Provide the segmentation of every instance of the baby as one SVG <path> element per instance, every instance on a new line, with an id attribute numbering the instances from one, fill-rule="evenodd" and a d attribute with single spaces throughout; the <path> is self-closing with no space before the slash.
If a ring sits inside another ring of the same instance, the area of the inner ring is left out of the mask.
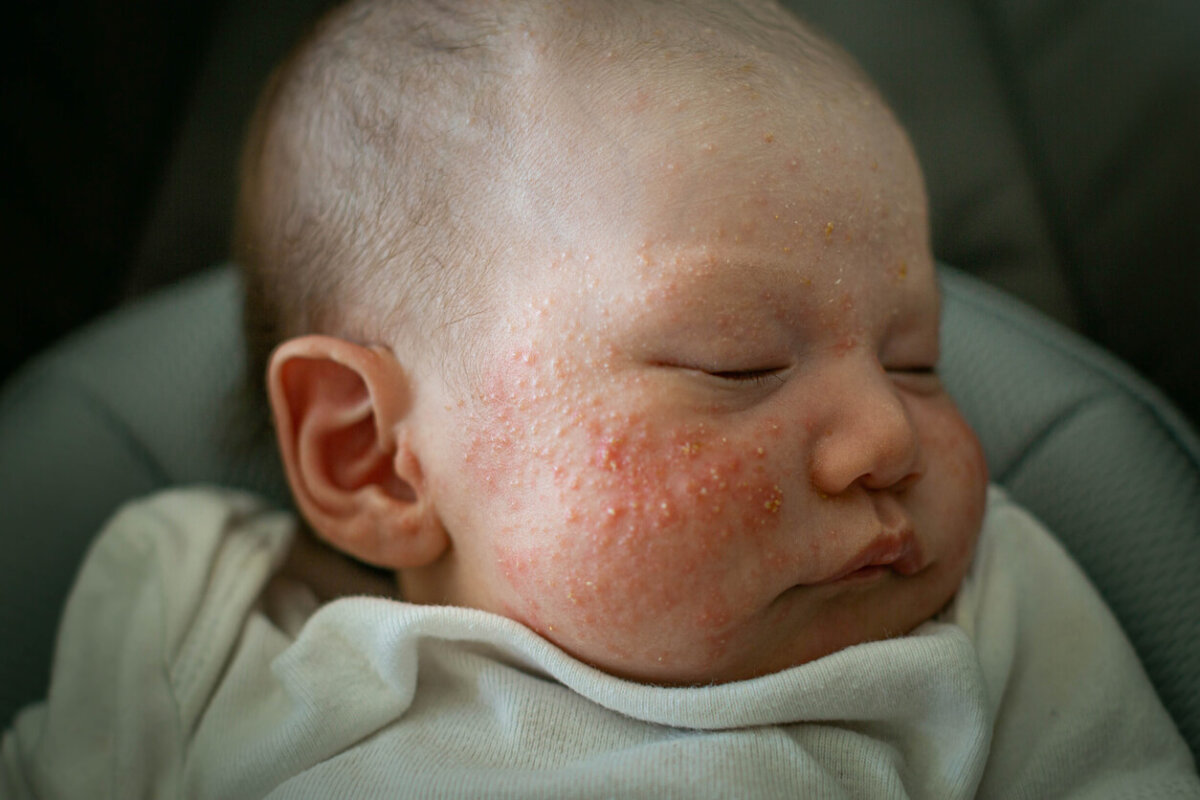
<path id="1" fill-rule="evenodd" d="M 5 741 L 6 788 L 95 791 L 89 763 L 124 797 L 155 791 L 192 797 L 461 795 L 516 796 L 1065 796 L 1077 789 L 1200 796 L 1191 759 L 1104 604 L 1043 529 L 988 485 L 981 446 L 937 378 L 939 302 L 921 174 L 908 140 L 875 90 L 845 56 L 771 2 L 359 2 L 332 11 L 272 78 L 251 128 L 239 206 L 237 258 L 245 268 L 252 361 L 265 373 L 280 451 L 296 504 L 321 546 L 245 495 L 209 490 L 178 491 L 127 508 L 107 530 L 79 581 L 88 587 L 99 553 L 137 552 L 164 568 L 142 624 L 90 625 L 79 588 L 62 630 L 122 630 L 120 653 L 155 653 L 105 706 L 115 719 L 88 748 L 51 723 L 97 692 L 56 672 L 48 712 Z M 58 664 L 91 661 L 90 682 L 113 644 L 62 648 Z"/>
<path id="2" fill-rule="evenodd" d="M 685 21 L 676 5 L 630 4 L 597 21 L 569 3 L 496 10 L 487 4 L 446 20 L 401 4 L 371 3 L 346 9 L 286 68 L 265 104 L 247 167 L 239 254 L 266 315 L 282 337 L 320 330 L 282 343 L 270 361 L 269 388 L 283 459 L 298 508 L 323 540 L 359 559 L 396 573 L 406 601 L 480 608 L 520 621 L 588 664 L 639 681 L 685 685 L 745 679 L 801 664 L 853 644 L 905 633 L 946 606 L 967 571 L 984 508 L 986 470 L 978 443 L 938 381 L 938 300 L 920 171 L 904 134 L 877 95 L 841 56 L 770 5 L 700 7 Z"/>

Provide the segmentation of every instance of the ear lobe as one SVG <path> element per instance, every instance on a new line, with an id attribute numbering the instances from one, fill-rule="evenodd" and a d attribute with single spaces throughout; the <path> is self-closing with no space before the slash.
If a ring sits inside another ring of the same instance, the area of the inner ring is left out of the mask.
<path id="1" fill-rule="evenodd" d="M 280 450 L 292 492 L 302 513 L 319 535 L 331 545 L 364 562 L 393 570 L 433 563 L 448 546 L 448 540 L 426 493 L 419 454 L 414 451 L 405 426 L 411 423 L 409 378 L 391 353 L 379 348 L 369 348 L 327 336 L 303 336 L 283 342 L 273 353 L 268 372 L 268 388 Z"/>

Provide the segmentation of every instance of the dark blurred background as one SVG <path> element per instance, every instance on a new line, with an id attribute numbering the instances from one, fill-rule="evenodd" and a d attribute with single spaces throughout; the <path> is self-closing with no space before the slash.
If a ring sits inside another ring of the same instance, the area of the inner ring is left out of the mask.
<path id="1" fill-rule="evenodd" d="M 237 149 L 245 119 L 269 67 L 301 31 L 320 3 L 209 0 L 51 0 L 43 3 L 23 3 L 6 12 L 11 44 L 3 50 L 0 134 L 3 138 L 3 241 L 9 244 L 0 299 L 0 379 L 56 338 L 123 301 L 226 258 Z"/>
<path id="2" fill-rule="evenodd" d="M 794 0 L 791 5 L 853 51 L 882 88 L 913 136 L 930 185 L 936 254 L 1006 289 L 1119 354 L 1164 389 L 1195 420 L 1200 418 L 1200 268 L 1200 4 L 1192 0 L 933 0 L 907 5 L 889 0 Z M 52 0 L 7 11 L 11 43 L 3 52 L 3 240 L 8 246 L 0 311 L 0 379 L 57 338 L 109 308 L 226 258 L 237 146 L 247 115 L 266 72 L 303 28 L 323 0 Z"/>
<path id="3" fill-rule="evenodd" d="M 48 342 L 119 300 L 152 205 L 155 186 L 162 177 L 220 3 L 199 0 L 104 2 L 100 0 L 50 0 L 44 3 L 20 3 L 6 10 L 9 44 L 3 50 L 3 101 L 0 105 L 3 164 L 3 240 L 6 244 L 0 347 L 0 366 L 4 374 Z"/>

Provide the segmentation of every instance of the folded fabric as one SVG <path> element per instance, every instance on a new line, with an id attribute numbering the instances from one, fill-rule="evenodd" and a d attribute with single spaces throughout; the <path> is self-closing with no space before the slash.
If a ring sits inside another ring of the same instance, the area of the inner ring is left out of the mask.
<path id="1" fill-rule="evenodd" d="M 472 609 L 420 606 L 380 597 L 349 597 L 321 605 L 307 586 L 277 574 L 294 538 L 295 520 L 246 494 L 204 488 L 169 491 L 125 507 L 108 525 L 87 559 L 63 619 L 49 699 L 24 711 L 3 739 L 0 797 L 184 797 L 210 798 L 536 797 L 1200 797 L 1194 763 L 1112 615 L 1066 553 L 1036 521 L 993 488 L 975 562 L 958 596 L 943 613 L 904 637 L 858 645 L 805 665 L 749 681 L 690 688 L 658 687 L 627 682 L 584 665 L 515 621 Z"/>

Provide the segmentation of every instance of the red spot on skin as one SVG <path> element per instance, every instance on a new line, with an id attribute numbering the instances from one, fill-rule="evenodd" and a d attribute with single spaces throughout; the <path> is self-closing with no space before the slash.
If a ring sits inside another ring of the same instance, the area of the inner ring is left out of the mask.
<path id="1" fill-rule="evenodd" d="M 834 346 L 834 352 L 838 357 L 843 357 L 851 353 L 858 346 L 858 338 L 853 334 L 846 334 L 838 340 Z"/>

